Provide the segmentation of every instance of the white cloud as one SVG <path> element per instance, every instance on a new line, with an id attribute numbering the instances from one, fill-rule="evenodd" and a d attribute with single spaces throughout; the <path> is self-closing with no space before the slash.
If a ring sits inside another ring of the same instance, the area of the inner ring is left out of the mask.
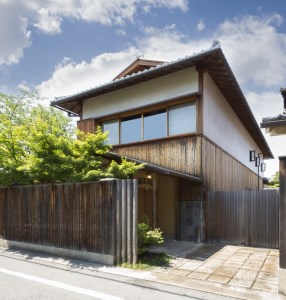
<path id="1" fill-rule="evenodd" d="M 138 48 L 142 50 L 146 58 L 164 60 L 171 61 L 203 50 L 211 47 L 212 39 L 193 40 L 189 38 L 177 30 L 175 23 L 162 29 L 151 27 L 147 27 L 143 28 L 144 36 L 137 39 L 137 44 Z"/>
<path id="2" fill-rule="evenodd" d="M 0 0 L 0 37 L 1 41 L 0 52 L 0 64 L 8 64 L 17 63 L 23 56 L 23 50 L 31 45 L 31 29 L 34 27 L 44 33 L 53 34 L 60 33 L 62 22 L 65 18 L 85 21 L 88 22 L 96 22 L 105 25 L 122 24 L 126 22 L 132 22 L 135 16 L 138 11 L 144 11 L 144 7 L 154 8 L 155 7 L 164 7 L 168 9 L 179 9 L 185 12 L 188 8 L 188 0 L 95 0 L 48 0 L 44 1 L 40 0 Z"/>
<path id="3" fill-rule="evenodd" d="M 41 1 L 37 0 L 38 5 L 44 13 L 38 15 L 38 17 L 44 18 L 45 23 L 52 22 L 54 17 L 57 24 L 59 20 L 59 17 L 68 18 L 73 18 L 78 20 L 82 20 L 90 22 L 97 22 L 105 25 L 122 24 L 126 21 L 132 21 L 137 12 L 141 9 L 144 10 L 145 6 L 151 9 L 155 7 L 164 7 L 170 9 L 179 9 L 187 12 L 188 6 L 187 0 L 107 0 L 70 0 L 66 1 L 58 0 L 50 0 L 46 1 L 46 5 L 42 7 Z"/>
<path id="4" fill-rule="evenodd" d="M 215 34 L 215 38 L 220 40 L 224 51 L 234 71 L 241 83 L 250 82 L 266 87 L 274 87 L 285 82 L 286 74 L 286 34 L 279 33 L 277 29 L 283 20 L 280 15 L 275 14 L 263 17 L 246 16 L 240 19 L 228 20 L 221 24 Z"/>
<path id="5" fill-rule="evenodd" d="M 31 33 L 27 28 L 28 23 L 27 19 L 17 14 L 17 8 L 15 4 L 7 3 L 9 4 L 4 5 L 0 3 L 0 59 L 0 65 L 4 63 L 9 65 L 10 64 L 17 63 L 23 56 L 23 52 L 25 48 L 29 47 L 31 43 L 30 38 Z"/>
<path id="6" fill-rule="evenodd" d="M 250 107 L 254 113 L 257 121 L 259 124 L 262 120 L 262 118 L 267 117 L 277 116 L 278 114 L 282 114 L 283 110 L 283 99 L 279 91 L 274 89 L 274 91 L 260 92 L 251 91 L 245 94 L 246 97 L 248 101 Z"/>
<path id="7" fill-rule="evenodd" d="M 112 80 L 114 77 L 132 61 L 136 59 L 139 54 L 138 50 L 134 48 L 128 48 L 125 52 L 111 53 L 106 53 L 93 58 L 90 62 L 82 61 L 81 63 L 77 64 L 68 58 L 65 58 L 61 64 L 57 66 L 51 78 L 48 80 L 40 84 L 37 88 L 41 96 L 51 98 L 74 94 L 84 90 L 89 89 Z"/>
<path id="8" fill-rule="evenodd" d="M 21 91 L 31 92 L 32 90 L 28 83 L 25 81 L 21 82 L 17 87 L 17 88 L 20 92 Z"/>
<path id="9" fill-rule="evenodd" d="M 198 31 L 200 32 L 204 30 L 206 26 L 205 25 L 204 21 L 202 20 L 200 20 L 197 24 L 196 26 Z"/>
<path id="10" fill-rule="evenodd" d="M 48 33 L 54 34 L 55 33 L 60 33 L 61 31 L 61 25 L 62 19 L 60 16 L 56 15 L 51 15 L 50 11 L 46 8 L 40 8 L 38 12 L 38 21 L 33 25 L 36 27 L 43 31 L 43 32 Z"/>
<path id="11" fill-rule="evenodd" d="M 186 0 L 147 0 L 143 1 L 137 0 L 136 2 L 140 5 L 142 5 L 142 7 L 145 12 L 149 12 L 152 7 L 168 7 L 169 9 L 173 9 L 178 8 L 182 10 L 184 12 L 188 11 L 188 1 Z"/>
<path id="12" fill-rule="evenodd" d="M 213 40 L 220 40 L 225 55 L 240 84 L 244 87 L 244 84 L 260 86 L 264 89 L 271 88 L 277 89 L 285 85 L 286 71 L 286 34 L 278 31 L 283 20 L 281 16 L 273 13 L 272 15 L 260 17 L 254 16 L 247 16 L 231 20 L 227 20 L 218 26 L 213 35 L 208 38 L 199 39 L 195 40 L 184 35 L 176 30 L 176 27 L 172 26 L 161 29 L 153 28 L 145 28 L 145 36 L 137 39 L 138 48 L 142 49 L 145 55 L 151 58 L 171 60 L 198 52 L 204 49 L 209 48 Z"/>
<path id="13" fill-rule="evenodd" d="M 121 29 L 118 29 L 115 31 L 118 36 L 126 36 L 127 34 L 125 30 Z"/>

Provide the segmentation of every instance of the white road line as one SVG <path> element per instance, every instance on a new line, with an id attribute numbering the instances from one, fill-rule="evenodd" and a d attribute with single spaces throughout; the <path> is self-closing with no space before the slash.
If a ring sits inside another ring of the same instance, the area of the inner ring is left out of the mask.
<path id="1" fill-rule="evenodd" d="M 22 273 L 8 270 L 0 267 L 0 272 L 8 274 L 14 276 L 37 282 L 40 283 L 51 286 L 70 291 L 80 294 L 81 294 L 93 297 L 102 300 L 125 300 L 122 298 L 106 294 L 95 291 L 77 287 L 72 285 L 67 284 L 56 281 L 46 279 L 35 276 L 29 275 Z"/>

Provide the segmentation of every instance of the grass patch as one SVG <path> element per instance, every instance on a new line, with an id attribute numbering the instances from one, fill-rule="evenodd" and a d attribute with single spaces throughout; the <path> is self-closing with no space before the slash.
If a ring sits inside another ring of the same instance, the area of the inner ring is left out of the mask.
<path id="1" fill-rule="evenodd" d="M 159 253 L 147 252 L 142 255 L 142 256 L 138 258 L 138 260 L 137 264 L 132 264 L 124 263 L 120 266 L 127 268 L 135 269 L 140 270 L 151 270 L 157 268 L 155 267 L 169 266 L 169 264 L 172 259 L 171 257 L 164 253 Z"/>

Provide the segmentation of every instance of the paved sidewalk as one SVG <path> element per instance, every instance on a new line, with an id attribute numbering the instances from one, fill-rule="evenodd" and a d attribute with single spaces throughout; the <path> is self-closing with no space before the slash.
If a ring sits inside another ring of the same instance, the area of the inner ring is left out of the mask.
<path id="1" fill-rule="evenodd" d="M 94 276 L 99 273 L 114 276 L 119 275 L 131 279 L 130 283 L 145 287 L 154 287 L 154 284 L 161 284 L 162 291 L 170 290 L 170 292 L 177 288 L 183 288 L 188 289 L 194 293 L 206 293 L 203 298 L 198 297 L 198 299 L 208 299 L 212 300 L 221 299 L 236 299 L 279 300 L 286 299 L 285 297 L 277 293 L 278 250 L 238 246 L 207 244 L 195 244 L 187 242 L 167 241 L 164 245 L 152 250 L 155 251 L 163 251 L 174 257 L 169 267 L 147 271 L 133 270 L 125 268 L 105 266 L 82 261 L 72 260 L 24 251 L 20 251 L 8 249 L 0 249 L 0 255 L 10 256 L 18 259 L 27 260 L 33 263 L 39 263 L 53 266 L 57 265 L 74 272 L 88 272 L 89 275 Z M 120 280 L 119 276 L 116 280 Z"/>
<path id="2" fill-rule="evenodd" d="M 173 275 L 200 280 L 206 282 L 211 282 L 224 284 L 228 286 L 239 287 L 256 290 L 266 291 L 276 293 L 278 284 L 278 275 L 279 251 L 274 249 L 259 248 L 239 246 L 208 244 L 196 244 L 180 242 L 173 242 L 169 241 L 165 247 L 159 247 L 154 251 L 163 251 L 175 257 L 168 268 L 158 268 L 153 271 Z"/>

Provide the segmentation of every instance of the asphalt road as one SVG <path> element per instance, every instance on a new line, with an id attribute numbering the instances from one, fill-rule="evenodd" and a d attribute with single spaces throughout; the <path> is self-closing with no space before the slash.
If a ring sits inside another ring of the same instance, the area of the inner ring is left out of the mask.
<path id="1" fill-rule="evenodd" d="M 51 263 L 47 260 L 38 260 L 31 256 L 22 253 L 18 255 L 3 251 L 0 251 L 0 299 L 62 299 L 97 299 L 101 300 L 142 299 L 185 300 L 186 299 L 217 299 L 212 295 L 191 290 L 152 282 L 146 283 L 137 279 L 96 271 L 92 268 L 83 267 L 84 264 L 79 262 L 60 265 L 61 264 Z"/>

